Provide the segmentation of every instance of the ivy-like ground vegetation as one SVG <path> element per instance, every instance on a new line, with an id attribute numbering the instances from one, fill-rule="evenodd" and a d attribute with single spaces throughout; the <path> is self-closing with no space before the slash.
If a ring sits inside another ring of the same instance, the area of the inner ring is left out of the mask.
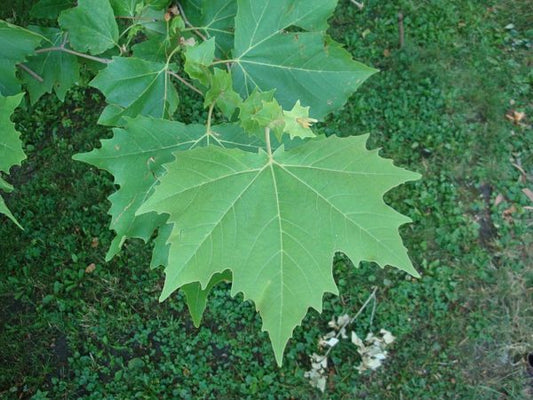
<path id="1" fill-rule="evenodd" d="M 524 357 L 532 350 L 532 273 L 531 202 L 527 189 L 532 187 L 531 95 L 528 53 L 531 47 L 530 13 L 527 2 L 435 1 L 416 5 L 406 1 L 366 3 L 362 11 L 346 0 L 330 21 L 330 32 L 358 60 L 380 69 L 343 108 L 317 128 L 327 134 L 371 132 L 369 148 L 382 147 L 382 154 L 395 159 L 401 166 L 423 173 L 424 179 L 391 192 L 386 201 L 415 222 L 401 231 L 422 278 L 417 280 L 364 263 L 356 268 L 341 253 L 335 258 L 334 272 L 341 296 L 326 296 L 323 314 L 309 313 L 287 347 L 284 365 L 278 369 L 253 304 L 229 296 L 229 287 L 215 286 L 201 328 L 194 328 L 180 294 L 160 304 L 156 300 L 162 288 L 161 272 L 145 268 L 150 263 L 149 246 L 130 239 L 115 259 L 105 263 L 105 254 L 113 239 L 106 214 L 109 207 L 106 197 L 114 190 L 112 177 L 71 159 L 73 154 L 89 151 L 112 133 L 95 124 L 105 104 L 100 93 L 88 88 L 67 91 L 64 105 L 48 94 L 39 103 L 17 110 L 14 120 L 22 135 L 28 159 L 11 171 L 10 182 L 17 190 L 4 198 L 25 231 L 6 220 L 1 225 L 0 394 L 4 398 L 92 398 L 311 399 L 315 398 L 422 399 L 528 399 L 532 383 Z M 310 386 L 303 373 L 309 369 L 309 355 L 317 350 L 317 339 L 327 331 L 327 320 L 344 313 L 354 314 L 374 287 L 378 287 L 376 311 L 369 309 L 357 321 L 356 329 L 361 336 L 384 327 L 398 337 L 383 368 L 360 375 L 355 369 L 360 357 L 353 348 L 340 346 L 333 349 L 325 395 Z M 207 119 L 199 99 L 191 94 L 177 106 L 187 124 Z M 25 25 L 30 2 L 6 2 L 1 17 Z M 403 12 L 403 47 L 399 48 L 398 12 Z"/>

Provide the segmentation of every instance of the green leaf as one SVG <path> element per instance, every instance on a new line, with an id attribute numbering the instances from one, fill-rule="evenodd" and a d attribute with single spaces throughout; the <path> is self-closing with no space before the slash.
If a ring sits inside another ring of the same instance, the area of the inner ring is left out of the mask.
<path id="1" fill-rule="evenodd" d="M 25 83 L 29 92 L 31 103 L 35 104 L 40 97 L 45 93 L 50 93 L 54 90 L 58 98 L 63 102 L 67 91 L 79 80 L 79 64 L 76 56 L 60 51 L 52 51 L 42 53 L 29 57 L 26 66 L 39 75 L 43 80 L 42 82 L 25 71 L 21 73 L 23 82 Z M 39 33 L 48 38 L 53 46 L 59 46 L 63 43 L 64 37 L 63 32 L 53 28 L 38 28 Z"/>
<path id="2" fill-rule="evenodd" d="M 167 35 L 167 24 L 164 19 L 165 11 L 157 8 L 151 7 L 144 7 L 139 15 L 137 15 L 137 23 L 143 27 L 144 31 L 148 38 L 157 38 L 161 41 L 161 36 L 166 37 Z"/>
<path id="3" fill-rule="evenodd" d="M 136 15 L 139 6 L 143 6 L 143 0 L 110 0 L 110 4 L 116 16 L 127 16 L 132 17 Z"/>
<path id="4" fill-rule="evenodd" d="M 106 125 L 118 125 L 122 117 L 134 117 L 138 115 L 142 115 L 165 118 L 171 117 L 178 105 L 178 96 L 167 72 L 169 67 L 167 64 L 147 61 L 137 58 L 114 57 L 112 62 L 91 81 L 90 85 L 98 89 L 106 96 L 107 102 L 111 104 L 111 108 L 107 108 L 99 122 Z"/>
<path id="5" fill-rule="evenodd" d="M 316 136 L 310 128 L 311 124 L 318 122 L 316 119 L 309 118 L 309 107 L 302 107 L 299 100 L 298 100 L 291 111 L 284 111 L 283 115 L 285 123 L 284 131 L 290 134 L 291 140 L 295 137 L 303 138 L 312 137 Z"/>
<path id="6" fill-rule="evenodd" d="M 28 55 L 32 54 L 34 50 L 45 38 L 38 34 L 0 20 L 0 94 L 5 96 L 14 95 L 20 91 L 20 84 L 15 75 L 16 69 L 16 65 L 24 61 Z"/>
<path id="7" fill-rule="evenodd" d="M 248 134 L 264 137 L 265 128 L 268 127 L 274 131 L 278 140 L 280 139 L 283 132 L 284 124 L 283 111 L 281 107 L 274 98 L 274 91 L 262 92 L 255 90 L 240 106 L 239 117 L 241 126 Z"/>
<path id="8" fill-rule="evenodd" d="M 209 90 L 205 93 L 204 106 L 207 107 L 214 103 L 215 103 L 222 112 L 226 118 L 230 119 L 236 109 L 242 105 L 242 99 L 239 94 L 234 91 L 233 88 L 231 74 L 216 67 L 212 76 Z"/>
<path id="9" fill-rule="evenodd" d="M 207 299 L 209 294 L 213 287 L 222 282 L 231 281 L 232 278 L 231 271 L 227 270 L 222 273 L 215 273 L 205 288 L 204 288 L 197 282 L 184 285 L 181 289 L 185 294 L 187 299 L 187 305 L 195 326 L 195 327 L 199 327 L 204 312 L 207 304 Z"/>
<path id="10" fill-rule="evenodd" d="M 212 126 L 212 132 L 207 133 L 204 125 L 186 125 L 166 120 L 139 117 L 135 119 L 127 119 L 126 129 L 114 129 L 113 139 L 102 140 L 102 147 L 87 153 L 74 155 L 73 159 L 94 165 L 111 173 L 120 189 L 109 197 L 111 204 L 109 213 L 112 217 L 110 228 L 115 231 L 116 235 L 106 256 L 108 260 L 118 253 L 126 238 L 140 238 L 147 241 L 155 229 L 164 224 L 166 219 L 154 213 L 135 216 L 137 209 L 151 194 L 159 176 L 164 172 L 161 165 L 174 159 L 173 152 L 206 145 L 210 143 L 225 147 L 238 147 L 248 151 L 257 149 L 260 143 L 249 138 L 235 125 Z M 165 254 L 157 259 L 165 261 Z M 152 265 L 159 265 L 161 261 L 154 261 Z M 164 253 L 164 242 L 161 251 Z"/>
<path id="11" fill-rule="evenodd" d="M 150 6 L 150 7 L 155 9 L 158 10 L 162 10 L 166 9 L 169 5 L 171 0 L 145 0 L 145 4 Z"/>
<path id="12" fill-rule="evenodd" d="M 22 161 L 26 158 L 22 148 L 22 143 L 20 139 L 20 133 L 15 130 L 15 126 L 11 120 L 11 116 L 16 108 L 20 103 L 25 93 L 21 93 L 14 96 L 6 97 L 0 95 L 0 171 L 8 174 L 11 167 L 15 165 L 20 165 Z M 3 199 L 0 195 L 0 213 L 3 213 L 22 229 L 22 228 L 5 204 Z M 0 189 L 9 192 L 12 190 L 12 186 L 10 185 L 0 177 Z"/>
<path id="13" fill-rule="evenodd" d="M 168 223 L 173 226 L 168 242 L 170 246 L 166 278 L 161 301 L 183 285 L 199 282 L 205 288 L 213 275 L 230 269 L 233 275 L 232 294 L 243 292 L 244 298 L 254 301 L 263 321 L 263 329 L 269 333 L 277 361 L 281 364 L 283 351 L 295 327 L 301 322 L 310 306 L 321 312 L 323 293 L 337 293 L 330 262 L 335 252 L 341 251 L 348 255 L 356 265 L 363 260 L 394 266 L 417 276 L 398 233 L 398 227 L 410 220 L 385 204 L 381 197 L 390 189 L 406 181 L 417 179 L 419 175 L 394 166 L 391 161 L 380 158 L 377 150 L 368 151 L 365 147 L 367 135 L 342 139 L 336 137 L 313 139 L 289 151 L 278 148 L 272 157 L 262 151 L 254 153 L 210 147 L 181 152 L 177 160 L 164 166 L 168 171 L 161 179 L 153 194 L 138 210 L 138 214 L 157 212 L 168 216 Z"/>
<path id="14" fill-rule="evenodd" d="M 217 56 L 228 57 L 233 46 L 234 37 L 234 21 L 237 10 L 237 0 L 187 0 L 182 3 L 185 14 L 191 24 L 207 38 L 216 37 Z"/>
<path id="15" fill-rule="evenodd" d="M 147 61 L 158 62 L 166 62 L 171 52 L 175 47 L 170 40 L 163 39 L 160 37 L 154 37 L 132 46 L 133 56 L 137 58 L 141 58 Z"/>
<path id="16" fill-rule="evenodd" d="M 100 54 L 113 47 L 117 44 L 119 36 L 118 27 L 114 17 L 113 10 L 108 0 L 78 0 L 78 6 L 62 12 L 58 20 L 62 29 L 68 31 L 70 44 L 75 50 L 82 52 L 87 52 L 94 55 Z"/>
<path id="17" fill-rule="evenodd" d="M 208 85 L 211 73 L 209 67 L 213 62 L 215 55 L 215 40 L 213 38 L 194 46 L 188 47 L 185 53 L 185 62 L 184 69 L 190 77 L 197 80 L 206 86 Z"/>
<path id="18" fill-rule="evenodd" d="M 1 195 L 0 198 L 0 214 L 4 214 L 5 215 L 10 219 L 21 229 L 23 229 L 19 222 L 18 222 L 9 209 L 5 203 L 5 202 Z M 192 316 L 192 311 L 191 314 Z M 200 317 L 201 319 L 201 314 Z"/>
<path id="19" fill-rule="evenodd" d="M 320 119 L 332 111 L 341 107 L 362 82 L 375 72 L 375 70 L 353 61 L 349 53 L 325 34 L 328 20 L 336 6 L 337 0 L 275 0 L 266 1 L 238 0 L 238 11 L 235 21 L 235 46 L 232 70 L 235 87 L 245 98 L 257 87 L 263 90 L 276 89 L 276 98 L 285 110 L 292 107 L 298 99 L 303 105 L 311 107 L 310 112 L 313 117 Z M 300 28 L 311 32 L 286 32 L 291 28 Z"/>
<path id="20" fill-rule="evenodd" d="M 33 17 L 40 18 L 55 19 L 59 16 L 60 12 L 67 9 L 75 6 L 76 0 L 41 0 L 32 6 L 30 13 Z"/>

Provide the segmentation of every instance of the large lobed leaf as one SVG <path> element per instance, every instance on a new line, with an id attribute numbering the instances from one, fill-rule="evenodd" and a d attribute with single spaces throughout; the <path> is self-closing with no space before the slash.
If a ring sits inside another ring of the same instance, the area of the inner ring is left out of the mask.
<path id="1" fill-rule="evenodd" d="M 276 97 L 284 109 L 289 109 L 300 99 L 303 106 L 310 106 L 310 115 L 315 118 L 322 118 L 330 112 L 341 107 L 362 82 L 375 72 L 375 70 L 352 60 L 350 54 L 325 34 L 328 19 L 335 8 L 338 0 L 238 0 L 238 10 L 235 20 L 235 44 L 232 70 L 235 86 L 243 96 L 247 96 L 257 87 L 262 90 L 276 89 Z M 287 32 L 288 29 L 306 30 L 303 32 Z"/>
<path id="2" fill-rule="evenodd" d="M 11 121 L 11 115 L 20 102 L 25 94 L 21 93 L 14 96 L 6 97 L 0 95 L 0 171 L 7 174 L 12 166 L 19 165 L 26 157 L 23 151 L 19 132 L 16 131 L 14 125 Z M 20 225 L 7 207 L 1 195 L 0 196 L 0 213 L 4 214 L 20 227 Z M 0 177 L 0 190 L 8 192 L 12 191 L 12 186 Z"/>
<path id="3" fill-rule="evenodd" d="M 128 119 L 125 129 L 115 128 L 113 138 L 102 141 L 102 147 L 87 153 L 74 155 L 74 159 L 88 163 L 110 172 L 114 177 L 115 183 L 121 187 L 109 197 L 111 204 L 109 213 L 112 217 L 110 228 L 115 231 L 116 235 L 105 258 L 110 259 L 119 252 L 122 245 L 127 238 L 140 238 L 147 241 L 156 229 L 165 223 L 166 219 L 154 213 L 149 213 L 138 216 L 134 215 L 139 207 L 151 194 L 158 177 L 163 173 L 162 164 L 174 159 L 173 153 L 213 143 L 223 147 L 235 147 L 257 151 L 258 143 L 243 133 L 239 127 L 233 124 L 216 126 L 208 133 L 205 126 L 199 124 L 187 125 L 166 120 L 143 117 Z M 166 265 L 165 257 L 155 265 Z"/>
<path id="4" fill-rule="evenodd" d="M 180 153 L 175 161 L 164 166 L 168 171 L 161 179 L 153 194 L 138 210 L 139 215 L 155 212 L 168 215 L 168 223 L 173 225 L 168 239 L 169 249 L 165 284 L 161 297 L 162 301 L 180 287 L 198 282 L 206 289 L 215 275 L 230 269 L 233 277 L 232 294 L 242 292 L 245 298 L 253 300 L 263 320 L 263 329 L 268 332 L 279 364 L 287 341 L 310 307 L 321 311 L 324 292 L 337 293 L 331 266 L 331 258 L 336 251 L 344 251 L 356 264 L 363 260 L 373 261 L 382 266 L 391 265 L 417 276 L 398 233 L 398 227 L 410 220 L 385 204 L 382 197 L 385 192 L 406 181 L 417 179 L 419 175 L 394 166 L 391 161 L 380 158 L 376 150 L 369 151 L 365 149 L 366 135 L 342 139 L 334 137 L 311 140 L 288 151 L 278 147 L 271 159 L 262 149 L 257 153 L 223 149 L 211 146 Z"/>

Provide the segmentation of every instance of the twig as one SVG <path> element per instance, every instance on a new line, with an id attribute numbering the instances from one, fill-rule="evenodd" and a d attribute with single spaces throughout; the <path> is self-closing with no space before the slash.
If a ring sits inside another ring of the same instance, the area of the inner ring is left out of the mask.
<path id="1" fill-rule="evenodd" d="M 371 300 L 374 300 L 374 305 L 372 310 L 371 321 L 373 320 L 375 310 L 376 306 L 376 297 L 377 287 L 374 288 L 372 292 L 353 318 L 346 322 L 341 326 L 339 328 L 335 338 L 339 339 L 338 338 L 348 325 L 352 324 L 367 307 Z M 333 348 L 333 347 L 329 347 L 325 354 L 321 359 L 322 360 L 328 357 L 329 354 Z"/>
<path id="2" fill-rule="evenodd" d="M 203 92 L 201 91 L 183 78 L 181 76 L 174 72 L 169 70 L 167 70 L 167 73 L 179 80 L 179 81 L 192 90 L 199 94 L 203 96 Z"/>
<path id="3" fill-rule="evenodd" d="M 181 2 L 177 2 L 177 5 L 179 9 L 180 14 L 186 26 L 189 26 L 203 41 L 207 41 L 208 40 L 206 36 L 201 33 L 197 28 L 190 23 L 185 14 L 183 8 L 180 3 Z"/>
<path id="4" fill-rule="evenodd" d="M 404 45 L 404 26 L 403 22 L 404 18 L 402 11 L 398 13 L 399 34 L 399 45 L 400 49 L 402 49 Z"/>
<path id="5" fill-rule="evenodd" d="M 112 62 L 112 60 L 110 59 L 101 58 L 82 53 L 66 48 L 63 46 L 59 46 L 57 47 L 53 47 L 43 48 L 35 51 L 35 53 L 42 53 L 56 51 L 60 51 L 64 52 L 84 58 L 94 61 L 106 64 L 108 64 Z"/>
<path id="6" fill-rule="evenodd" d="M 45 82 L 44 81 L 44 79 L 39 75 L 28 67 L 25 65 L 20 63 L 16 65 L 26 72 L 35 79 L 41 83 Z"/>
<path id="7" fill-rule="evenodd" d="M 361 11 L 364 7 L 364 3 L 360 3 L 354 0 L 350 0 L 352 4 L 356 5 Z"/>

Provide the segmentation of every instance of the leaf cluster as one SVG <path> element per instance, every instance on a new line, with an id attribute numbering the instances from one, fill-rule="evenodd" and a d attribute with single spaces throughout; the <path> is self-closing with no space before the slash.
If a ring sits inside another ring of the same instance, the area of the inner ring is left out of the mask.
<path id="1" fill-rule="evenodd" d="M 50 26 L 21 28 L 0 20 L 0 92 L 2 129 L 1 143 L 12 157 L 2 167 L 3 172 L 22 160 L 21 144 L 8 119 L 21 99 L 23 86 L 33 104 L 52 90 L 63 101 L 67 89 L 80 82 L 80 69 L 91 70 L 94 77 L 88 84 L 103 93 L 107 103 L 98 123 L 113 127 L 114 136 L 89 153 L 77 154 L 74 158 L 111 172 L 119 189 L 110 196 L 111 229 L 116 233 L 106 258 L 115 256 L 129 237 L 148 241 L 157 230 L 151 267 L 165 266 L 166 277 L 162 301 L 178 289 L 184 291 L 195 325 L 200 323 L 210 289 L 222 281 L 232 281 L 232 294 L 240 293 L 254 302 L 272 342 L 278 364 L 291 334 L 311 307 L 321 311 L 323 293 L 338 293 L 331 269 L 331 257 L 337 250 L 346 253 L 355 264 L 363 260 L 394 266 L 416 276 L 397 229 L 409 220 L 386 205 L 381 197 L 394 186 L 419 177 L 366 150 L 366 136 L 346 138 L 316 136 L 310 126 L 343 105 L 360 84 L 376 71 L 353 60 L 350 54 L 327 35 L 328 20 L 336 6 L 337 0 L 276 0 L 261 2 L 250 0 L 188 0 L 175 3 L 162 0 L 40 0 L 32 10 L 34 16 L 51 20 Z M 208 119 L 203 123 L 183 124 L 176 113 L 182 90 L 192 90 L 203 97 Z M 2 202 L 0 210 L 14 219 Z M 4 182 L 1 189 L 12 190 Z"/>

